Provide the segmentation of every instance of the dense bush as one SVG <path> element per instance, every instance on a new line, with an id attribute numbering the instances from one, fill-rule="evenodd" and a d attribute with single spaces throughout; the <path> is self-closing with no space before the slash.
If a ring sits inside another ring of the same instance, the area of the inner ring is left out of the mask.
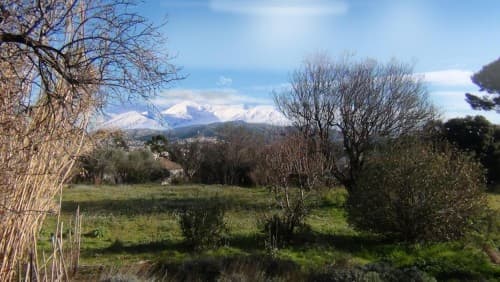
<path id="1" fill-rule="evenodd" d="M 415 267 L 399 269 L 385 263 L 376 263 L 347 269 L 330 268 L 321 273 L 312 274 L 309 280 L 319 282 L 341 282 L 345 281 L 360 282 L 397 282 L 402 281 L 425 282 L 431 282 L 436 281 L 436 279 Z"/>
<path id="2" fill-rule="evenodd" d="M 172 160 L 180 164 L 186 173 L 190 181 L 208 184 L 217 184 L 247 186 L 254 186 L 258 180 L 252 175 L 259 161 L 259 152 L 264 146 L 263 140 L 261 135 L 250 131 L 243 127 L 228 125 L 218 130 L 219 140 L 203 142 L 198 141 L 190 142 L 182 142 L 169 145 L 169 153 Z"/>
<path id="3" fill-rule="evenodd" d="M 451 119 L 444 123 L 442 131 L 445 138 L 451 143 L 455 145 L 461 150 L 472 153 L 477 160 L 487 169 L 487 180 L 491 187 L 500 184 L 500 175 L 498 172 L 500 169 L 500 127 L 490 122 L 482 116 L 468 116 L 464 118 L 457 118 Z"/>
<path id="4" fill-rule="evenodd" d="M 85 182 L 91 182 L 95 184 L 108 183 L 112 184 L 127 183 L 141 183 L 158 181 L 167 177 L 169 173 L 153 155 L 149 150 L 144 149 L 129 151 L 122 148 L 97 148 L 89 154 L 81 157 L 78 164 L 82 171 L 76 179 L 76 181 Z"/>
<path id="5" fill-rule="evenodd" d="M 228 231 L 228 229 L 224 220 L 225 208 L 217 199 L 211 201 L 211 206 L 196 207 L 192 207 L 181 212 L 179 219 L 180 228 L 186 244 L 190 249 L 198 250 L 214 248 L 220 245 L 223 241 Z"/>
<path id="6" fill-rule="evenodd" d="M 308 226 L 304 223 L 308 211 L 302 204 L 302 202 L 296 201 L 292 210 L 285 209 L 268 217 L 261 219 L 260 226 L 261 231 L 264 235 L 266 248 L 271 251 L 278 248 L 284 247 L 290 243 L 294 237 L 295 234 L 302 229 L 304 229 Z"/>
<path id="7" fill-rule="evenodd" d="M 168 171 L 162 167 L 161 163 L 153 157 L 153 154 L 148 150 L 143 149 L 139 150 L 131 151 L 125 154 L 125 158 L 121 162 L 117 164 L 118 168 L 118 172 L 121 177 L 123 182 L 128 183 L 142 183 L 161 180 L 169 175 Z"/>
<path id="8" fill-rule="evenodd" d="M 438 147 L 416 142 L 401 142 L 385 149 L 379 151 L 367 159 L 366 168 L 361 174 L 353 190 L 349 193 L 346 206 L 348 214 L 348 221 L 359 229 L 366 230 L 385 235 L 392 236 L 405 241 L 424 241 L 447 240 L 458 238 L 462 236 L 474 225 L 474 221 L 483 210 L 486 205 L 483 191 L 484 185 L 483 172 L 480 165 L 473 161 L 467 156 L 446 146 Z"/>

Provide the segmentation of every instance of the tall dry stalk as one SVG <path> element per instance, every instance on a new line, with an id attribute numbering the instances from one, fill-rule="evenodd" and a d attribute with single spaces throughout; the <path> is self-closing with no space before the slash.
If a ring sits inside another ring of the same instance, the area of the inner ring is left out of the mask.
<path id="1" fill-rule="evenodd" d="M 77 156 L 81 154 L 85 144 L 87 126 L 93 112 L 111 97 L 148 97 L 167 83 L 175 79 L 176 68 L 169 64 L 167 55 L 160 51 L 161 36 L 155 27 L 129 9 L 131 2 L 126 0 L 8 0 L 0 0 L 0 281 L 10 281 L 20 272 L 28 273 L 30 277 L 37 277 L 33 261 L 37 258 L 36 247 L 37 235 L 47 214 L 59 212 L 60 207 L 54 198 L 70 175 Z M 20 265 L 32 265 L 29 269 L 19 270 Z"/>
<path id="2" fill-rule="evenodd" d="M 55 231 L 51 239 L 51 253 L 49 254 L 42 253 L 41 264 L 37 261 L 29 262 L 25 268 L 27 271 L 23 273 L 25 278 L 29 278 L 36 281 L 68 281 L 75 275 L 78 269 L 79 262 L 82 216 L 79 211 L 79 206 L 76 212 L 74 222 L 70 221 L 66 239 L 64 239 L 64 224 L 58 220 L 58 223 Z"/>
<path id="3" fill-rule="evenodd" d="M 85 138 L 85 130 L 93 105 L 90 93 L 80 95 L 88 97 L 78 102 L 78 108 L 68 107 L 66 103 L 51 103 L 47 106 L 35 106 L 28 112 L 19 112 L 15 106 L 8 103 L 7 99 L 2 99 L 3 108 L 0 114 L 0 125 L 9 124 L 0 128 L 0 162 L 2 166 L 0 177 L 2 182 L 0 188 L 1 197 L 0 210 L 0 239 L 0 256 L 2 260 L 0 266 L 0 281 L 10 280 L 17 263 L 16 258 L 22 257 L 28 249 L 35 250 L 37 234 L 47 213 L 56 213 L 60 210 L 58 204 L 54 199 L 57 193 L 61 191 L 62 185 L 68 178 L 76 156 L 80 154 Z M 69 105 L 73 105 L 70 94 L 66 101 Z M 6 94 L 5 87 L 0 86 L 1 91 Z M 65 91 L 62 82 L 60 91 Z"/>

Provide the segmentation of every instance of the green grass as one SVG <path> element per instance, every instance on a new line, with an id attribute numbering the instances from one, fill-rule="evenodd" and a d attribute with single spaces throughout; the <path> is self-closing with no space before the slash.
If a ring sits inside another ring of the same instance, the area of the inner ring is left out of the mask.
<path id="1" fill-rule="evenodd" d="M 81 252 L 82 265 L 116 267 L 130 265 L 143 261 L 160 262 L 167 264 L 175 264 L 209 258 L 216 259 L 262 256 L 267 255 L 263 235 L 259 233 L 257 223 L 264 213 L 275 210 L 272 197 L 266 189 L 217 186 L 188 185 L 184 186 L 137 185 L 129 186 L 104 186 L 98 187 L 77 185 L 65 188 L 62 206 L 63 221 L 68 222 L 79 205 L 83 216 L 83 232 Z M 335 265 L 345 267 L 383 261 L 387 261 L 398 267 L 416 266 L 441 279 L 468 277 L 500 277 L 500 268 L 489 263 L 487 256 L 476 246 L 463 242 L 457 242 L 410 246 L 391 242 L 373 235 L 360 233 L 354 230 L 347 224 L 343 207 L 347 192 L 342 189 L 333 189 L 311 200 L 312 210 L 306 221 L 312 229 L 300 234 L 291 246 L 279 250 L 274 254 L 276 259 L 292 262 L 303 271 L 318 271 L 327 266 Z M 177 219 L 178 212 L 193 205 L 204 206 L 215 195 L 227 205 L 226 220 L 231 233 L 224 246 L 195 254 L 184 246 Z M 55 228 L 55 218 L 48 218 L 40 234 L 40 248 L 45 251 L 49 246 L 50 235 Z M 489 198 L 491 208 L 500 209 L 500 194 L 492 194 Z"/>
<path id="2" fill-rule="evenodd" d="M 500 193 L 496 192 L 498 193 L 492 193 L 488 194 L 488 203 L 490 207 L 491 208 L 495 210 L 496 210 L 500 211 Z"/>

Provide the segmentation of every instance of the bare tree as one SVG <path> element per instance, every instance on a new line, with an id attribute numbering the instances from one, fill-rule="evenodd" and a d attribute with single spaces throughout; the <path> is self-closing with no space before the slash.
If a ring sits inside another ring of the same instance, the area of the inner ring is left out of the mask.
<path id="1" fill-rule="evenodd" d="M 262 136 L 258 133 L 253 131 L 249 128 L 239 125 L 226 125 L 218 130 L 222 140 L 221 149 L 224 164 L 222 168 L 224 177 L 223 183 L 231 185 L 248 185 L 251 172 L 255 166 L 255 156 L 259 146 L 262 142 Z"/>
<path id="2" fill-rule="evenodd" d="M 316 150 L 313 142 L 305 137 L 301 134 L 293 133 L 280 140 L 276 141 L 263 151 L 264 159 L 264 165 L 268 173 L 267 183 L 270 187 L 275 197 L 276 202 L 283 213 L 282 219 L 285 228 L 283 236 L 290 238 L 296 228 L 303 224 L 307 213 L 306 198 L 320 185 L 324 172 L 324 156 L 320 152 Z"/>
<path id="3" fill-rule="evenodd" d="M 201 166 L 203 159 L 203 146 L 207 145 L 198 140 L 194 140 L 190 142 L 172 144 L 169 147 L 169 154 L 173 161 L 178 162 L 182 166 L 183 170 L 189 181 L 193 181 L 194 177 L 199 170 Z"/>
<path id="4" fill-rule="evenodd" d="M 37 236 L 46 214 L 51 211 L 58 212 L 59 208 L 54 202 L 54 197 L 68 178 L 76 158 L 84 149 L 87 124 L 92 113 L 110 99 L 127 98 L 147 98 L 176 78 L 177 69 L 169 63 L 169 57 L 161 51 L 161 37 L 156 28 L 134 12 L 128 0 L 12 0 L 0 2 L 0 177 L 0 281 L 8 281 L 13 278 L 21 260 L 30 249 L 35 257 Z M 65 275 L 55 276 L 68 279 Z"/>
<path id="5" fill-rule="evenodd" d="M 428 99 L 427 92 L 421 80 L 413 75 L 411 66 L 393 61 L 383 65 L 373 60 L 352 61 L 348 56 L 338 61 L 333 61 L 326 56 L 318 56 L 306 61 L 302 67 L 294 73 L 291 79 L 291 89 L 280 93 L 275 94 L 275 102 L 279 110 L 289 119 L 309 138 L 317 140 L 318 147 L 327 159 L 334 176 L 349 189 L 353 184 L 357 174 L 363 166 L 365 154 L 377 139 L 404 135 L 416 130 L 435 117 L 435 111 Z M 331 134 L 336 131 L 341 132 L 344 154 L 348 160 L 348 170 L 339 166 L 339 156 L 333 155 Z"/>

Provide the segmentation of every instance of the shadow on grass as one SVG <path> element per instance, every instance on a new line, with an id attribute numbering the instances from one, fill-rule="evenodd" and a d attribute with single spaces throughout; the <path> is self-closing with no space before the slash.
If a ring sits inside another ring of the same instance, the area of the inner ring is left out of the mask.
<path id="1" fill-rule="evenodd" d="M 100 250 L 100 253 L 105 253 L 109 254 L 118 253 L 137 254 L 146 253 L 159 253 L 166 250 L 175 250 L 183 252 L 187 252 L 189 251 L 186 247 L 182 242 L 175 242 L 167 240 L 144 243 L 134 244 L 130 245 L 126 245 L 119 240 L 115 240 L 109 247 Z"/>
<path id="2" fill-rule="evenodd" d="M 189 252 L 188 248 L 181 242 L 165 240 L 161 241 L 157 241 L 144 243 L 132 244 L 126 244 L 119 240 L 116 240 L 107 247 L 96 249 L 82 249 L 81 253 L 83 257 L 93 257 L 97 255 L 130 254 L 134 255 L 145 254 L 158 254 L 166 250 L 176 250 L 182 252 Z"/>
<path id="3" fill-rule="evenodd" d="M 330 234 L 314 232 L 309 232 L 311 233 L 301 235 L 305 237 L 303 240 L 319 246 L 328 246 L 333 247 L 338 250 L 352 253 L 357 252 L 368 249 L 375 249 L 381 246 L 395 243 L 394 241 L 389 239 L 367 234 Z"/>
<path id="4" fill-rule="evenodd" d="M 251 255 L 249 256 L 211 257 L 201 257 L 188 260 L 181 262 L 174 262 L 164 261 L 157 264 L 153 272 L 156 277 L 165 277 L 168 273 L 171 281 L 269 281 L 304 281 L 304 274 L 300 272 L 300 266 L 290 260 L 279 259 L 263 255 Z"/>
<path id="5" fill-rule="evenodd" d="M 403 247 L 392 240 L 368 234 L 327 234 L 309 230 L 295 234 L 291 240 L 285 247 L 300 250 L 306 250 L 310 248 L 321 249 L 333 249 L 348 253 L 356 253 L 368 251 L 370 253 L 378 253 L 382 254 L 391 251 L 395 248 Z M 260 251 L 264 251 L 265 245 L 266 235 L 261 233 L 252 233 L 254 234 L 232 235 L 227 241 L 230 247 L 238 248 L 248 253 L 254 253 Z"/>
<path id="6" fill-rule="evenodd" d="M 240 249 L 249 253 L 265 249 L 264 248 L 264 242 L 265 238 L 263 234 L 257 233 L 253 233 L 255 234 L 233 235 L 227 239 L 228 246 Z"/>
<path id="7" fill-rule="evenodd" d="M 182 241 L 177 241 L 165 240 L 134 244 L 126 244 L 117 239 L 107 247 L 97 250 L 89 250 L 89 253 L 115 254 L 122 253 L 132 254 L 151 253 L 159 253 L 166 250 L 184 253 L 196 254 L 198 252 L 190 247 Z M 255 234 L 251 235 L 244 235 L 232 236 L 226 239 L 227 244 L 231 247 L 237 248 L 249 252 L 262 250 L 264 245 L 263 236 L 259 234 Z"/>
<path id="8" fill-rule="evenodd" d="M 171 212 L 177 212 L 192 207 L 207 207 L 214 204 L 214 199 L 209 197 L 203 198 L 189 197 L 183 198 L 162 198 L 140 199 L 108 200 L 86 201 L 62 201 L 62 211 L 68 213 L 73 212 L 80 205 L 80 211 L 91 214 L 107 214 L 112 213 L 116 215 L 124 215 L 129 216 Z M 236 199 L 229 197 L 222 197 L 218 196 L 217 202 L 224 206 L 229 210 L 250 210 L 248 211 L 269 209 L 268 205 L 264 203 L 252 202 Z"/>

